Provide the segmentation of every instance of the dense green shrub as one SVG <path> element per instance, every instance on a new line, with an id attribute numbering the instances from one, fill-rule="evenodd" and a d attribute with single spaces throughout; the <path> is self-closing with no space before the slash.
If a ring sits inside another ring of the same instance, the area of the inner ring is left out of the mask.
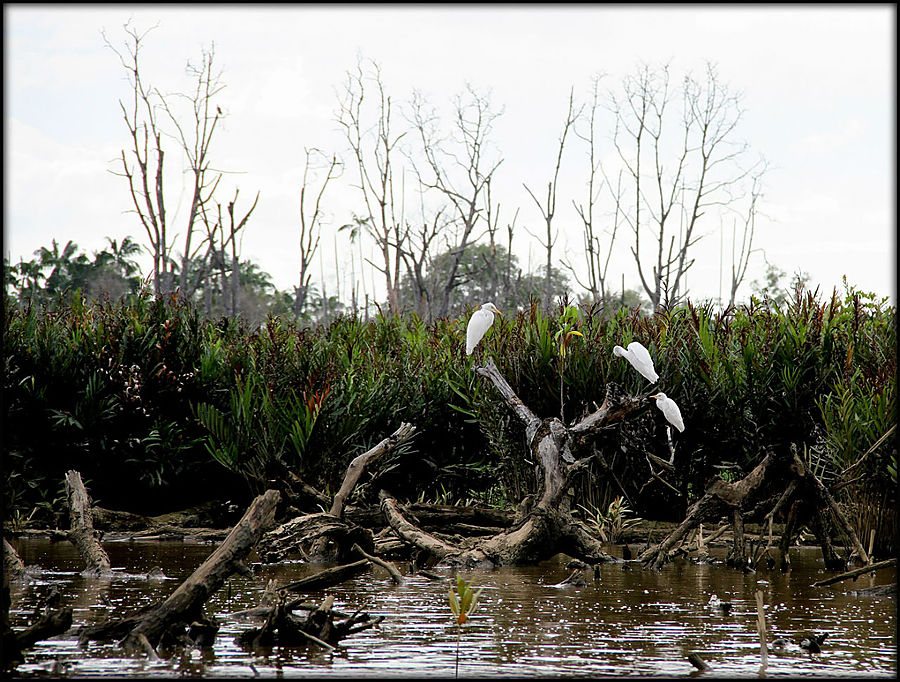
<path id="1" fill-rule="evenodd" d="M 533 487 L 534 466 L 525 450 L 523 429 L 499 401 L 495 389 L 471 368 L 489 354 L 525 403 L 540 417 L 564 415 L 570 423 L 602 402 L 607 382 L 617 382 L 630 392 L 647 394 L 655 389 L 610 350 L 638 339 L 649 349 L 660 375 L 658 387 L 678 402 L 688 429 L 674 437 L 677 493 L 653 483 L 628 503 L 644 518 L 676 518 L 722 466 L 731 466 L 735 477 L 750 470 L 770 448 L 796 443 L 826 480 L 835 482 L 845 499 L 867 493 L 885 509 L 896 500 L 889 467 L 896 452 L 893 439 L 884 439 L 844 481 L 839 477 L 896 422 L 896 309 L 847 286 L 827 300 L 800 288 L 781 308 L 766 300 L 722 311 L 710 305 L 686 305 L 655 313 L 565 306 L 544 314 L 537 305 L 499 317 L 472 357 L 463 352 L 466 317 L 426 324 L 414 315 L 363 320 L 344 315 L 327 326 L 309 328 L 288 317 L 271 317 L 257 329 L 232 319 L 203 320 L 188 303 L 135 296 L 122 303 L 89 306 L 78 300 L 54 311 L 8 308 L 4 325 L 4 456 L 7 511 L 26 513 L 57 493 L 66 469 L 80 468 L 100 504 L 139 510 L 196 503 L 200 497 L 248 496 L 264 488 L 276 462 L 323 490 L 334 492 L 349 460 L 393 432 L 404 420 L 417 425 L 415 440 L 379 467 L 377 481 L 402 497 L 515 503 Z M 579 503 L 604 508 L 626 488 L 636 492 L 648 478 L 645 452 L 669 458 L 665 421 L 653 407 L 602 434 L 598 443 L 619 482 L 604 476 L 579 483 Z M 895 532 L 890 522 L 869 520 L 859 526 L 878 529 L 880 541 Z M 559 342 L 569 330 L 567 353 L 561 357 Z"/>

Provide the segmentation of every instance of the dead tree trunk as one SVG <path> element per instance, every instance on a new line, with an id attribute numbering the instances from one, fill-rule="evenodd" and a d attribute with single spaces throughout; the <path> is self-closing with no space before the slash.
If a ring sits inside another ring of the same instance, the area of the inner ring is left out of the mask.
<path id="1" fill-rule="evenodd" d="M 660 569 L 669 559 L 672 549 L 683 542 L 689 533 L 703 523 L 717 522 L 724 515 L 730 516 L 734 531 L 734 546 L 728 563 L 743 569 L 750 567 L 745 550 L 743 524 L 747 521 L 759 520 L 767 521 L 784 508 L 789 509 L 779 545 L 782 571 L 790 566 L 789 550 L 794 534 L 804 525 L 809 524 L 816 534 L 828 569 L 842 569 L 846 563 L 835 552 L 831 542 L 830 530 L 832 519 L 849 544 L 864 562 L 869 562 L 868 556 L 843 512 L 818 478 L 803 462 L 792 444 L 790 451 L 781 453 L 769 452 L 757 466 L 744 478 L 734 483 L 728 483 L 719 478 L 712 482 L 703 496 L 691 506 L 683 522 L 655 547 L 646 550 L 639 556 L 645 567 Z"/>
<path id="2" fill-rule="evenodd" d="M 599 429 L 624 420 L 649 406 L 649 400 L 625 395 L 615 384 L 608 384 L 603 405 L 597 410 L 568 427 L 556 418 L 540 419 L 521 401 L 500 373 L 491 359 L 482 367 L 476 367 L 475 371 L 493 383 L 510 409 L 524 424 L 531 458 L 538 463 L 541 473 L 531 506 L 518 522 L 508 529 L 485 539 L 473 540 L 463 545 L 448 542 L 419 528 L 407 520 L 398 502 L 385 491 L 380 492 L 382 511 L 393 529 L 404 541 L 433 555 L 442 563 L 469 565 L 519 565 L 539 562 L 561 552 L 594 564 L 615 559 L 602 550 L 602 544 L 587 526 L 571 515 L 572 500 L 570 489 L 577 477 L 585 472 L 594 455 L 593 439 Z"/>
<path id="3" fill-rule="evenodd" d="M 86 490 L 79 471 L 71 470 L 66 473 L 65 480 L 65 486 L 70 516 L 70 529 L 66 535 L 75 546 L 86 563 L 86 568 L 83 574 L 102 575 L 110 573 L 111 567 L 109 558 L 99 541 L 97 532 L 94 530 L 89 496 Z"/>
<path id="4" fill-rule="evenodd" d="M 338 518 L 343 518 L 343 513 L 346 502 L 362 475 L 366 467 L 392 451 L 411 437 L 415 431 L 415 426 L 403 422 L 400 427 L 390 436 L 366 452 L 353 459 L 347 469 L 341 486 L 335 496 L 329 513 Z"/>
<path id="5" fill-rule="evenodd" d="M 278 491 L 270 490 L 256 498 L 223 542 L 198 569 L 164 601 L 129 617 L 86 628 L 80 634 L 80 643 L 94 640 L 107 641 L 121 638 L 121 644 L 130 652 L 145 650 L 152 658 L 156 656 L 155 649 L 162 643 L 191 643 L 185 632 L 185 627 L 197 621 L 204 621 L 202 610 L 207 599 L 218 590 L 232 573 L 250 571 L 242 562 L 266 531 L 274 522 L 274 513 L 280 497 Z"/>
<path id="6" fill-rule="evenodd" d="M 9 581 L 16 580 L 22 577 L 25 572 L 25 566 L 15 550 L 9 542 L 4 537 L 3 542 L 4 565 L 3 582 L 5 586 Z"/>

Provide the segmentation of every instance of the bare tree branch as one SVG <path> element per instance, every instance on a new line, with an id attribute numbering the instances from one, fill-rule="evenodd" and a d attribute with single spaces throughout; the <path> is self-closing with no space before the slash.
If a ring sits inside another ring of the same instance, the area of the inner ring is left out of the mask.
<path id="1" fill-rule="evenodd" d="M 546 202 L 542 204 L 527 185 L 522 184 L 540 211 L 544 221 L 546 232 L 546 240 L 541 242 L 546 252 L 545 288 L 543 298 L 543 308 L 548 309 L 551 303 L 552 293 L 552 251 L 555 241 L 552 224 L 556 209 L 558 178 L 565 144 L 568 133 L 581 114 L 583 107 L 579 107 L 575 112 L 574 95 L 574 89 L 570 89 L 570 94 L 566 118 L 561 136 L 554 170 L 552 178 L 548 185 Z"/>

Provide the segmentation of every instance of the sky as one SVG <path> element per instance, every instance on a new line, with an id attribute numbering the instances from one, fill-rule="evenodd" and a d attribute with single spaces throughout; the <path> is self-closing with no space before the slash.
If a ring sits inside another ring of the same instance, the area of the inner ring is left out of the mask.
<path id="1" fill-rule="evenodd" d="M 801 270 L 828 295 L 846 277 L 852 286 L 896 300 L 896 7 L 892 5 L 441 5 L 74 5 L 4 4 L 4 254 L 12 263 L 31 258 L 37 248 L 71 240 L 89 254 L 127 236 L 146 244 L 146 234 L 130 208 L 127 182 L 113 172 L 128 138 L 119 103 L 130 95 L 126 74 L 102 35 L 122 50 L 126 21 L 147 34 L 141 50 L 144 79 L 165 92 L 186 92 L 191 85 L 184 67 L 212 43 L 225 87 L 217 99 L 225 114 L 213 144 L 213 166 L 226 171 L 221 187 L 223 204 L 240 188 L 240 207 L 259 191 L 260 201 L 241 237 L 241 256 L 255 261 L 283 291 L 297 285 L 299 253 L 299 201 L 305 149 L 316 147 L 345 160 L 345 174 L 328 188 L 320 253 L 314 264 L 313 283 L 348 301 L 351 289 L 382 297 L 381 275 L 360 261 L 375 256 L 371 243 L 350 244 L 346 232 L 336 233 L 361 208 L 345 140 L 335 121 L 340 91 L 359 58 L 379 63 L 386 91 L 401 115 L 415 89 L 443 113 L 468 85 L 487 94 L 499 115 L 494 124 L 491 150 L 500 160 L 495 191 L 504 225 L 519 211 L 513 250 L 524 267 L 535 270 L 542 261 L 541 214 L 524 186 L 541 196 L 553 172 L 570 91 L 579 103 L 588 100 L 593 75 L 603 73 L 602 87 L 614 89 L 641 66 L 668 66 L 676 87 L 682 76 L 714 63 L 720 80 L 740 96 L 743 114 L 734 136 L 767 163 L 748 272 L 737 298 L 747 298 L 752 280 L 763 280 L 767 261 L 790 274 Z M 587 178 L 586 150 L 574 136 L 565 150 L 559 180 L 555 254 L 583 275 L 582 232 L 572 201 L 584 202 Z M 730 274 L 731 232 L 712 214 L 702 222 L 687 283 L 692 299 L 719 298 Z M 620 229 L 609 268 L 610 280 L 632 289 L 640 286 L 627 232 Z M 188 196 L 177 186 L 167 188 L 173 225 L 186 215 Z M 599 132 L 602 159 L 613 162 L 610 125 Z M 181 167 L 172 148 L 170 178 L 178 178 Z M 150 259 L 141 261 L 146 276 Z"/>

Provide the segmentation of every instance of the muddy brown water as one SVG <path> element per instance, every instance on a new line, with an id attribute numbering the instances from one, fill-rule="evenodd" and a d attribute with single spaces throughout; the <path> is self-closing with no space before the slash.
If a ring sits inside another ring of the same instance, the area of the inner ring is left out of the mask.
<path id="1" fill-rule="evenodd" d="M 713 668 L 706 676 L 758 677 L 761 661 L 754 592 L 763 590 L 769 642 L 807 630 L 828 635 L 819 654 L 808 653 L 791 642 L 781 653 L 770 652 L 765 676 L 816 677 L 897 677 L 897 597 L 859 597 L 846 594 L 848 590 L 896 582 L 896 568 L 826 587 L 812 588 L 811 584 L 828 576 L 817 548 L 792 549 L 793 567 L 786 575 L 777 570 L 744 574 L 720 564 L 696 565 L 680 559 L 657 572 L 642 570 L 637 562 L 605 565 L 582 586 L 555 587 L 570 574 L 561 555 L 538 566 L 462 572 L 481 592 L 478 610 L 461 629 L 459 677 L 589 677 L 626 675 L 684 677 L 698 675 L 686 656 L 695 651 Z M 63 604 L 73 606 L 73 627 L 68 633 L 39 643 L 14 672 L 19 677 L 454 677 L 457 633 L 446 600 L 452 572 L 440 581 L 410 574 L 403 585 L 394 585 L 380 568 L 326 591 L 307 594 L 312 601 L 333 593 L 337 610 L 352 612 L 358 609 L 386 617 L 381 625 L 343 640 L 336 650 L 281 648 L 251 653 L 234 644 L 235 635 L 259 624 L 227 615 L 257 605 L 270 578 L 284 585 L 323 568 L 298 562 L 267 566 L 254 563 L 254 576 L 232 578 L 207 604 L 222 623 L 213 648 L 182 651 L 154 663 L 143 656 L 127 657 L 116 644 L 77 645 L 77 629 L 163 599 L 211 553 L 216 543 L 123 541 L 104 543 L 115 571 L 111 579 L 81 577 L 82 563 L 71 544 L 24 537 L 11 541 L 28 568 L 27 578 L 12 585 L 10 620 L 15 629 L 27 625 L 42 594 L 51 586 L 59 587 Z M 733 604 L 729 614 L 709 603 L 713 596 Z M 166 578 L 155 576 L 159 567 Z"/>

